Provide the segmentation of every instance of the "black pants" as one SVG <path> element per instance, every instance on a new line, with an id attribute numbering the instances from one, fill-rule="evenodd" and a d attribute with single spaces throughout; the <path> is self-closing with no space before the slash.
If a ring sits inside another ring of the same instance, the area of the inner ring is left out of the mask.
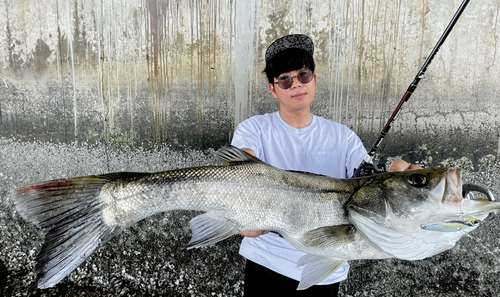
<path id="1" fill-rule="evenodd" d="M 247 259 L 245 270 L 245 276 L 244 297 L 251 297 L 281 296 L 300 297 L 313 296 L 315 297 L 330 296 L 334 297 L 338 295 L 339 283 L 328 285 L 316 285 L 304 290 L 296 290 L 299 282 L 295 280 L 275 272 L 265 267 L 251 261 Z"/>

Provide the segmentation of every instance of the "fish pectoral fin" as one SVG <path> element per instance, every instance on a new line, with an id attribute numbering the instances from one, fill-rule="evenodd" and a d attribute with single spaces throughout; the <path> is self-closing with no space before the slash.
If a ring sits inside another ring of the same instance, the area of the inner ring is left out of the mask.
<path id="1" fill-rule="evenodd" d="M 239 233 L 239 226 L 235 223 L 221 218 L 217 218 L 207 213 L 195 217 L 190 221 L 190 225 L 192 232 L 192 237 L 190 241 L 186 247 L 187 249 L 196 248 L 202 247 L 214 244 L 231 236 Z"/>
<path id="2" fill-rule="evenodd" d="M 302 237 L 302 242 L 307 245 L 311 246 L 327 248 L 332 248 L 339 247 L 346 244 L 350 243 L 354 241 L 354 237 L 356 230 L 353 225 L 338 225 L 336 226 L 330 226 L 322 227 L 305 232 Z"/>
<path id="3" fill-rule="evenodd" d="M 302 273 L 300 282 L 297 290 L 304 290 L 310 287 L 319 283 L 324 280 L 347 262 L 344 260 L 338 259 L 315 255 L 308 254 L 301 257 L 297 263 L 297 267 L 303 266 L 305 265 L 304 269 Z"/>

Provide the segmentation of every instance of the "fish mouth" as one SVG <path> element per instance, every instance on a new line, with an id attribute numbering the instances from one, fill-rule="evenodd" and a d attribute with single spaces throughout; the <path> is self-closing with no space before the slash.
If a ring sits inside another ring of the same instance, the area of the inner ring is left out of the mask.
<path id="1" fill-rule="evenodd" d="M 478 185 L 472 184 L 463 184 L 461 178 L 461 173 L 460 169 L 453 168 L 444 173 L 446 181 L 445 192 L 443 198 L 454 196 L 458 201 L 460 199 L 455 196 L 459 196 L 464 199 L 475 199 L 474 195 L 468 196 L 471 192 L 475 192 L 483 194 L 487 198 L 482 200 L 494 201 L 498 200 L 494 196 L 491 191 L 484 187 Z M 481 200 L 482 198 L 478 199 Z"/>
<path id="2" fill-rule="evenodd" d="M 458 168 L 449 168 L 444 174 L 445 185 L 444 192 L 442 198 L 442 202 L 445 203 L 461 202 L 462 198 L 462 187 L 461 170 Z"/>
<path id="3" fill-rule="evenodd" d="M 457 168 L 451 168 L 446 170 L 439 170 L 432 174 L 430 178 L 439 178 L 440 180 L 436 187 L 432 189 L 429 193 L 429 198 L 435 201 L 439 201 L 444 204 L 445 203 L 460 203 L 462 199 L 462 189 L 461 170 Z"/>

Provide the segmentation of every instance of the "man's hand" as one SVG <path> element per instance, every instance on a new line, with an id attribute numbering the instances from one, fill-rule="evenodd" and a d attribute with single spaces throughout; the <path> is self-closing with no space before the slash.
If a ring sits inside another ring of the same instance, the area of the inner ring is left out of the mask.
<path id="1" fill-rule="evenodd" d="M 260 230 L 258 231 L 244 231 L 238 234 L 245 236 L 246 237 L 259 237 L 261 235 L 267 234 L 270 232 L 268 231 Z"/>
<path id="2" fill-rule="evenodd" d="M 403 160 L 399 159 L 399 160 L 394 161 L 391 165 L 389 169 L 390 172 L 401 171 L 407 171 L 414 170 L 423 169 L 423 168 L 417 165 L 411 164 Z"/>

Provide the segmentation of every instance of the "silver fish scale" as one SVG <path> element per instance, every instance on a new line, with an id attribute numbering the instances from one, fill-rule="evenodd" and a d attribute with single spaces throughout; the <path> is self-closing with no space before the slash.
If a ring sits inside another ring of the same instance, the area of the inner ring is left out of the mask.
<path id="1" fill-rule="evenodd" d="M 348 223 L 343 206 L 352 191 L 354 182 L 333 179 L 325 177 L 282 171 L 268 165 L 257 163 L 247 163 L 241 165 L 188 168 L 153 174 L 138 178 L 119 180 L 107 183 L 101 191 L 101 199 L 107 205 L 103 212 L 107 224 L 125 226 L 136 222 L 155 213 L 171 210 L 199 210 L 208 212 L 215 217 L 237 223 L 242 230 L 273 230 L 292 238 L 298 238 L 302 232 L 323 226 L 330 226 Z"/>
<path id="2" fill-rule="evenodd" d="M 355 233 L 352 242 L 341 242 L 327 241 L 323 244 L 307 244 L 303 237 L 306 232 L 327 226 L 350 225 L 345 209 L 345 205 L 355 188 L 359 185 L 359 181 L 354 179 L 334 179 L 327 177 L 279 170 L 266 164 L 252 162 L 239 165 L 212 167 L 187 168 L 148 175 L 138 178 L 113 181 L 103 187 L 101 198 L 107 205 L 103 212 L 103 217 L 107 224 L 125 227 L 156 213 L 172 210 L 193 210 L 206 211 L 213 218 L 223 221 L 229 221 L 239 227 L 239 231 L 254 230 L 268 230 L 277 232 L 298 249 L 313 254 L 344 259 L 355 259 L 368 256 L 373 259 L 389 258 L 388 255 L 375 247 L 359 233 Z"/>

